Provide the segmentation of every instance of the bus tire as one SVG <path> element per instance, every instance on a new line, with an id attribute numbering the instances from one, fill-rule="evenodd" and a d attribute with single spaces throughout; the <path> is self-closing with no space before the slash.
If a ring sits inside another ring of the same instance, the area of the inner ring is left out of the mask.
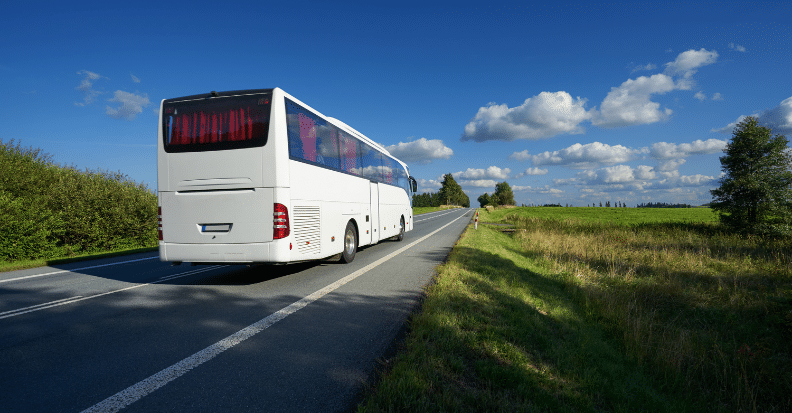
<path id="1" fill-rule="evenodd" d="M 346 227 L 343 240 L 343 248 L 344 248 L 339 261 L 343 263 L 351 263 L 354 259 L 356 254 L 357 246 L 357 233 L 354 224 L 350 220 Z"/>
<path id="2" fill-rule="evenodd" d="M 403 217 L 402 216 L 400 223 L 400 229 L 399 234 L 395 237 L 396 241 L 401 241 L 404 239 L 405 231 L 405 222 Z"/>

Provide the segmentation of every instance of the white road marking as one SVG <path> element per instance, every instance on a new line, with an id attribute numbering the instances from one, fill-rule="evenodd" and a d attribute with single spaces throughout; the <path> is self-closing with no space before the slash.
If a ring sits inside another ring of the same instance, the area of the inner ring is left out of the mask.
<path id="1" fill-rule="evenodd" d="M 3 280 L 0 280 L 0 283 L 2 283 L 20 280 L 39 277 L 63 273 L 95 268 L 107 266 L 116 265 L 134 262 L 151 259 L 158 258 L 160 257 L 158 256 L 154 257 L 151 257 L 133 260 L 121 262 L 99 265 L 68 270 L 64 270 L 42 274 L 32 275 Z"/>
<path id="2" fill-rule="evenodd" d="M 4 315 L 18 312 L 38 307 L 45 306 L 51 304 L 59 303 L 64 301 L 71 300 L 82 297 L 83 296 L 74 296 L 76 297 L 72 297 L 41 304 L 31 306 L 13 310 L 7 311 L 0 313 L 0 316 Z"/>
<path id="3" fill-rule="evenodd" d="M 413 221 L 416 222 L 420 222 L 428 220 L 437 218 L 454 212 L 456 211 L 452 210 L 449 212 L 448 212 L 435 216 L 431 216 L 433 217 L 418 220 L 414 218 Z M 421 215 L 425 215 L 427 214 L 423 214 Z"/>
<path id="4" fill-rule="evenodd" d="M 274 324 L 378 266 L 439 232 L 466 215 L 464 214 L 429 234 L 398 250 L 307 296 L 206 348 L 151 376 L 115 394 L 85 410 L 81 413 L 110 412 L 117 412 L 181 376 L 225 351 L 263 331 Z"/>
<path id="5" fill-rule="evenodd" d="M 223 266 L 212 266 L 212 267 L 181 273 L 166 277 L 154 282 L 141 284 L 121 289 L 85 297 L 81 296 L 74 297 L 67 299 L 59 300 L 34 306 L 8 311 L 0 314 L 0 319 L 9 318 L 11 317 L 60 306 L 74 303 L 111 294 L 141 287 L 149 285 L 156 284 L 191 275 L 212 270 Z"/>

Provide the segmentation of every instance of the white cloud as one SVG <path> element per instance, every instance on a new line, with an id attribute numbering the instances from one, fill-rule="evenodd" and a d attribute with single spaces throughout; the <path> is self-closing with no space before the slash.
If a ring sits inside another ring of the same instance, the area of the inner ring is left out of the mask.
<path id="1" fill-rule="evenodd" d="M 488 179 L 468 180 L 462 179 L 457 181 L 461 187 L 484 187 L 488 188 L 491 187 L 495 187 L 497 183 L 495 180 Z"/>
<path id="2" fill-rule="evenodd" d="M 634 149 L 619 145 L 612 146 L 598 142 L 594 142 L 583 145 L 578 143 L 561 150 L 551 152 L 547 151 L 543 153 L 531 156 L 529 156 L 534 166 L 549 165 L 566 165 L 572 168 L 589 168 L 600 165 L 622 163 L 634 159 L 643 153 L 647 152 L 648 148 Z"/>
<path id="3" fill-rule="evenodd" d="M 432 192 L 441 188 L 442 186 L 441 181 L 435 180 L 417 179 L 418 187 L 418 193 Z"/>
<path id="4" fill-rule="evenodd" d="M 714 93 L 712 97 L 712 101 L 713 100 L 719 101 L 724 99 L 723 98 L 721 94 L 719 93 Z"/>
<path id="5" fill-rule="evenodd" d="M 731 134 L 734 129 L 736 126 L 738 124 L 748 117 L 749 116 L 743 115 L 742 115 L 737 118 L 737 120 L 721 128 L 717 129 L 714 128 L 710 130 L 710 132 L 714 132 L 726 134 Z M 757 116 L 757 118 L 759 114 L 758 113 L 751 116 Z"/>
<path id="6" fill-rule="evenodd" d="M 602 172 L 599 177 L 603 183 L 620 183 L 631 182 L 636 179 L 632 168 L 626 165 L 619 165 L 611 167 L 607 167 L 600 170 Z"/>
<path id="7" fill-rule="evenodd" d="M 678 169 L 682 165 L 687 161 L 684 159 L 677 159 L 675 160 L 670 160 L 663 162 L 659 163 L 657 170 L 663 172 L 674 171 Z"/>
<path id="8" fill-rule="evenodd" d="M 666 63 L 666 73 L 672 74 L 680 74 L 685 78 L 690 78 L 700 67 L 715 63 L 719 55 L 716 51 L 708 51 L 703 48 L 697 51 L 692 49 L 684 52 L 678 55 L 674 62 Z"/>
<path id="9" fill-rule="evenodd" d="M 77 71 L 77 75 L 82 75 L 84 76 L 80 84 L 74 89 L 84 93 L 84 99 L 82 103 L 76 101 L 74 105 L 81 106 L 85 106 L 91 104 L 96 98 L 96 97 L 102 93 L 93 89 L 93 82 L 104 77 L 96 73 L 85 70 Z"/>
<path id="10" fill-rule="evenodd" d="M 515 152 L 511 154 L 508 158 L 510 160 L 524 161 L 530 159 L 531 157 L 528 150 L 524 150 L 520 152 Z"/>
<path id="11" fill-rule="evenodd" d="M 511 172 L 509 168 L 502 169 L 495 166 L 491 166 L 486 169 L 477 169 L 469 168 L 465 171 L 458 172 L 451 174 L 456 179 L 483 179 L 487 178 L 492 179 L 508 179 Z"/>
<path id="12" fill-rule="evenodd" d="M 707 176 L 699 174 L 694 175 L 686 176 L 681 176 L 680 179 L 682 186 L 699 186 L 709 184 L 716 179 L 712 176 Z"/>
<path id="13" fill-rule="evenodd" d="M 654 64 L 649 63 L 645 65 L 640 65 L 636 66 L 632 69 L 631 73 L 633 73 L 637 71 L 647 70 L 654 70 L 657 66 Z"/>
<path id="14" fill-rule="evenodd" d="M 707 98 L 705 94 L 701 91 L 699 91 L 693 96 L 697 99 L 701 101 L 706 100 Z"/>
<path id="15" fill-rule="evenodd" d="M 716 139 L 709 139 L 705 141 L 699 140 L 688 143 L 677 144 L 664 142 L 658 142 L 653 144 L 649 152 L 651 157 L 657 159 L 669 159 L 682 158 L 698 154 L 710 154 L 722 152 L 728 142 Z"/>
<path id="16" fill-rule="evenodd" d="M 560 194 L 566 192 L 555 188 L 551 188 L 548 184 L 543 187 L 534 188 L 530 186 L 521 186 L 515 185 L 510 188 L 515 192 L 523 192 L 539 194 L 548 194 L 555 195 Z"/>
<path id="17" fill-rule="evenodd" d="M 740 52 L 746 52 L 746 48 L 743 46 L 733 43 L 729 43 L 729 48 Z"/>
<path id="18" fill-rule="evenodd" d="M 134 83 L 139 83 L 141 82 L 139 78 L 134 75 L 130 73 L 131 78 Z"/>
<path id="19" fill-rule="evenodd" d="M 634 173 L 635 178 L 639 180 L 650 180 L 655 179 L 656 175 L 652 167 L 645 165 L 640 165 L 635 168 Z"/>
<path id="20" fill-rule="evenodd" d="M 394 156 L 400 159 L 406 163 L 427 164 L 436 159 L 449 159 L 453 154 L 453 150 L 444 145 L 443 140 L 429 140 L 425 138 L 421 138 L 411 142 L 400 142 L 385 148 Z"/>
<path id="21" fill-rule="evenodd" d="M 780 134 L 789 136 L 792 135 L 792 97 L 789 97 L 781 102 L 777 107 L 762 112 L 759 117 L 759 124 L 770 128 L 774 134 Z"/>
<path id="22" fill-rule="evenodd" d="M 527 168 L 523 173 L 523 175 L 545 175 L 548 173 L 548 169 L 532 168 Z"/>
<path id="23" fill-rule="evenodd" d="M 563 91 L 553 92 L 543 92 L 533 97 L 526 99 L 524 103 L 518 107 L 510 108 L 505 104 L 499 105 L 491 103 L 486 107 L 481 107 L 473 119 L 466 125 L 461 139 L 480 142 L 492 140 L 511 141 L 518 139 L 526 139 L 535 140 L 547 138 L 561 134 L 580 134 L 586 132 L 578 125 L 583 121 L 591 118 L 591 114 L 584 108 L 586 100 L 579 97 L 573 99 L 571 95 Z"/>
<path id="24" fill-rule="evenodd" d="M 107 100 L 110 102 L 122 103 L 119 107 L 113 109 L 110 105 L 106 106 L 106 114 L 111 117 L 116 118 L 121 118 L 132 121 L 137 114 L 141 113 L 144 107 L 148 106 L 150 102 L 146 94 L 140 95 L 118 90 L 114 93 L 114 98 Z"/>
<path id="25" fill-rule="evenodd" d="M 757 118 L 761 126 L 769 127 L 773 134 L 792 135 L 792 96 L 780 102 L 779 106 L 750 115 Z M 731 134 L 739 123 L 745 120 L 749 116 L 741 115 L 733 122 L 721 128 L 714 128 L 710 131 L 726 134 Z"/>
<path id="26" fill-rule="evenodd" d="M 652 123 L 667 119 L 672 112 L 669 108 L 660 111 L 660 104 L 649 100 L 652 94 L 663 94 L 676 89 L 686 89 L 687 85 L 675 83 L 670 76 L 663 74 L 656 74 L 649 77 L 641 76 L 636 79 L 629 79 L 617 87 L 613 87 L 601 104 L 599 111 L 591 110 L 595 115 L 591 121 L 594 125 L 606 128 L 610 128 Z"/>

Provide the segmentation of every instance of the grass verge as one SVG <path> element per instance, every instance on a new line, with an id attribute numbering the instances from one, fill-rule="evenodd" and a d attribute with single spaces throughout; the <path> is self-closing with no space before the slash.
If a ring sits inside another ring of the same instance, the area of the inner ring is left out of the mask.
<path id="1" fill-rule="evenodd" d="M 50 266 L 74 262 L 134 254 L 139 253 L 157 251 L 159 247 L 147 247 L 145 248 L 140 248 L 126 249 L 122 250 L 88 254 L 76 256 L 50 259 L 26 260 L 7 262 L 0 262 L 0 272 L 4 272 L 46 266 Z"/>
<path id="2" fill-rule="evenodd" d="M 427 289 L 421 313 L 414 316 L 403 350 L 395 359 L 374 392 L 358 407 L 361 412 L 397 411 L 504 411 L 635 411 L 639 410 L 680 411 L 680 401 L 663 393 L 662 388 L 623 355 L 619 347 L 598 324 L 589 322 L 588 308 L 580 303 L 585 294 L 569 275 L 555 272 L 551 265 L 536 260 L 522 251 L 520 242 L 494 229 L 480 226 L 477 231 L 467 228 L 445 265 L 439 266 L 436 282 Z"/>
<path id="3" fill-rule="evenodd" d="M 403 350 L 388 367 L 380 384 L 358 409 L 363 412 L 404 411 L 792 411 L 792 246 L 789 241 L 739 237 L 722 232 L 716 224 L 658 215 L 636 222 L 532 216 L 530 207 L 481 214 L 481 222 L 509 222 L 513 235 L 503 234 L 499 228 L 481 225 L 477 231 L 468 228 L 445 264 L 439 267 L 435 285 L 428 287 L 421 314 L 415 314 Z"/>

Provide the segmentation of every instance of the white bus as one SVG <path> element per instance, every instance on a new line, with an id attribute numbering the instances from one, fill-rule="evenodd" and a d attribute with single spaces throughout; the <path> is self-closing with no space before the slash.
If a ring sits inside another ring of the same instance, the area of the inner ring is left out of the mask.
<path id="1" fill-rule="evenodd" d="M 417 186 L 406 165 L 389 154 L 387 150 L 340 121 L 325 116 L 278 88 L 203 94 L 163 100 L 160 109 L 158 144 L 159 251 L 161 260 L 177 263 L 288 263 L 339 256 L 342 262 L 352 262 L 359 246 L 374 244 L 386 238 L 401 240 L 413 227 L 411 200 Z"/>

